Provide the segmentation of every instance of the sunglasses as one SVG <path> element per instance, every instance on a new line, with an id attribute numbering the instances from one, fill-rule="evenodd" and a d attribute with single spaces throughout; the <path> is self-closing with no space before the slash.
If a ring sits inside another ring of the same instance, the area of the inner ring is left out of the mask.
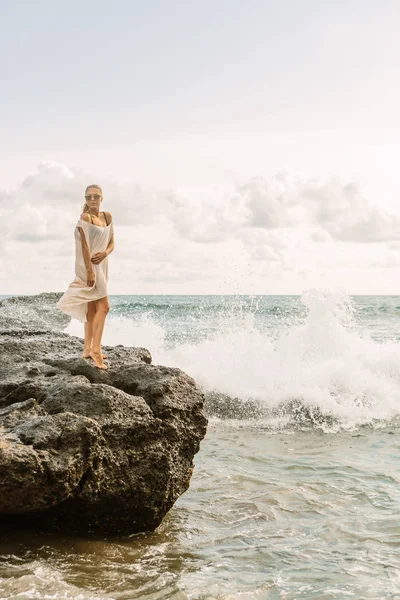
<path id="1" fill-rule="evenodd" d="M 85 195 L 85 199 L 87 200 L 91 200 L 89 199 L 94 198 L 96 201 L 100 199 L 101 197 L 102 196 L 98 194 L 95 194 L 91 195 Z"/>

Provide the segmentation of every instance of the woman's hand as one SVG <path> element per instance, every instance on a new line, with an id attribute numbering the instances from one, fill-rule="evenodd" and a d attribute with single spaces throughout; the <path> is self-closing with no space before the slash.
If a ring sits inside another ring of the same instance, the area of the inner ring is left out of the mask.
<path id="1" fill-rule="evenodd" d="M 91 262 L 95 264 L 99 264 L 107 257 L 107 253 L 104 251 L 100 252 L 98 252 L 94 254 L 91 258 Z"/>
<path id="2" fill-rule="evenodd" d="M 87 272 L 87 286 L 92 288 L 95 283 L 95 275 L 93 271 L 88 269 Z"/>

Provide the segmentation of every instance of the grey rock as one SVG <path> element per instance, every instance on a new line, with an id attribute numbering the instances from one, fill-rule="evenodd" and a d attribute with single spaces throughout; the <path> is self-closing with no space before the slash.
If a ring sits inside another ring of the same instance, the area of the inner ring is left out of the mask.
<path id="1" fill-rule="evenodd" d="M 27 370 L 27 375 L 32 376 L 36 376 L 40 374 L 41 372 L 39 368 L 37 367 L 33 367 Z"/>
<path id="2" fill-rule="evenodd" d="M 21 324 L 20 312 L 14 320 L 8 307 L 19 304 L 8 299 L 6 304 L 7 324 L 0 339 L 0 521 L 24 523 L 46 529 L 58 529 L 76 532 L 93 532 L 107 534 L 128 534 L 155 529 L 180 495 L 188 488 L 193 468 L 193 459 L 206 432 L 207 421 L 203 412 L 204 397 L 194 380 L 178 369 L 152 365 L 150 353 L 145 348 L 106 347 L 108 371 L 98 370 L 91 359 L 82 359 L 83 341 L 62 332 L 56 317 L 50 320 L 58 325 L 50 331 L 40 327 L 40 301 L 30 300 L 25 306 L 35 306 L 36 315 L 30 312 L 30 322 Z M 46 312 L 50 316 L 57 298 L 48 295 Z M 0 322 L 4 315 L 0 305 Z"/>

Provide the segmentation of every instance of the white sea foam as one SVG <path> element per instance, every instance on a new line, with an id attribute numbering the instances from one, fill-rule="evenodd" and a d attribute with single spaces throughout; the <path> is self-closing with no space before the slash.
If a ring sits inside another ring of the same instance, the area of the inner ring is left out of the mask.
<path id="1" fill-rule="evenodd" d="M 214 322 L 208 338 L 200 342 L 179 344 L 171 348 L 167 348 L 165 329 L 148 315 L 142 316 L 137 322 L 125 317 L 113 317 L 108 320 L 103 343 L 145 346 L 152 352 L 154 363 L 178 367 L 194 377 L 204 389 L 244 400 L 253 399 L 272 409 L 283 403 L 299 399 L 304 406 L 316 407 L 326 414 L 330 414 L 349 427 L 395 417 L 400 411 L 400 344 L 393 341 L 379 343 L 354 326 L 351 302 L 345 296 L 315 291 L 309 291 L 301 297 L 309 312 L 303 321 L 283 330 L 276 336 L 260 331 L 255 324 L 254 314 L 244 314 L 233 322 L 231 317 Z M 76 334 L 72 324 L 67 331 Z"/>
<path id="2" fill-rule="evenodd" d="M 0 578 L 0 590 L 4 595 L 0 596 L 1 600 L 9 599 L 18 600 L 113 600 L 113 596 L 107 595 L 92 594 L 84 589 L 80 589 L 74 585 L 66 582 L 61 571 L 48 564 L 43 561 L 32 561 L 24 564 L 24 569 L 22 573 L 14 566 L 10 567 L 8 577 L 4 578 Z M 11 573 L 15 570 L 15 574 Z"/>

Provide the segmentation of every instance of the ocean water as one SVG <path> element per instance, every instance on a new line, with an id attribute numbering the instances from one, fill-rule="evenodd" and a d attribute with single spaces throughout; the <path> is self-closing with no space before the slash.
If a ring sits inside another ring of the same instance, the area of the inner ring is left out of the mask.
<path id="1" fill-rule="evenodd" d="M 0 599 L 127 599 L 221 600 L 236 599 L 400 599 L 400 296 L 349 297 L 311 290 L 302 296 L 235 297 L 231 296 L 113 296 L 103 343 L 145 346 L 152 352 L 154 363 L 177 366 L 193 376 L 206 392 L 209 429 L 197 455 L 191 485 L 155 532 L 124 538 L 104 539 L 6 530 L 0 533 Z M 82 336 L 82 325 L 73 321 L 65 331 Z"/>

